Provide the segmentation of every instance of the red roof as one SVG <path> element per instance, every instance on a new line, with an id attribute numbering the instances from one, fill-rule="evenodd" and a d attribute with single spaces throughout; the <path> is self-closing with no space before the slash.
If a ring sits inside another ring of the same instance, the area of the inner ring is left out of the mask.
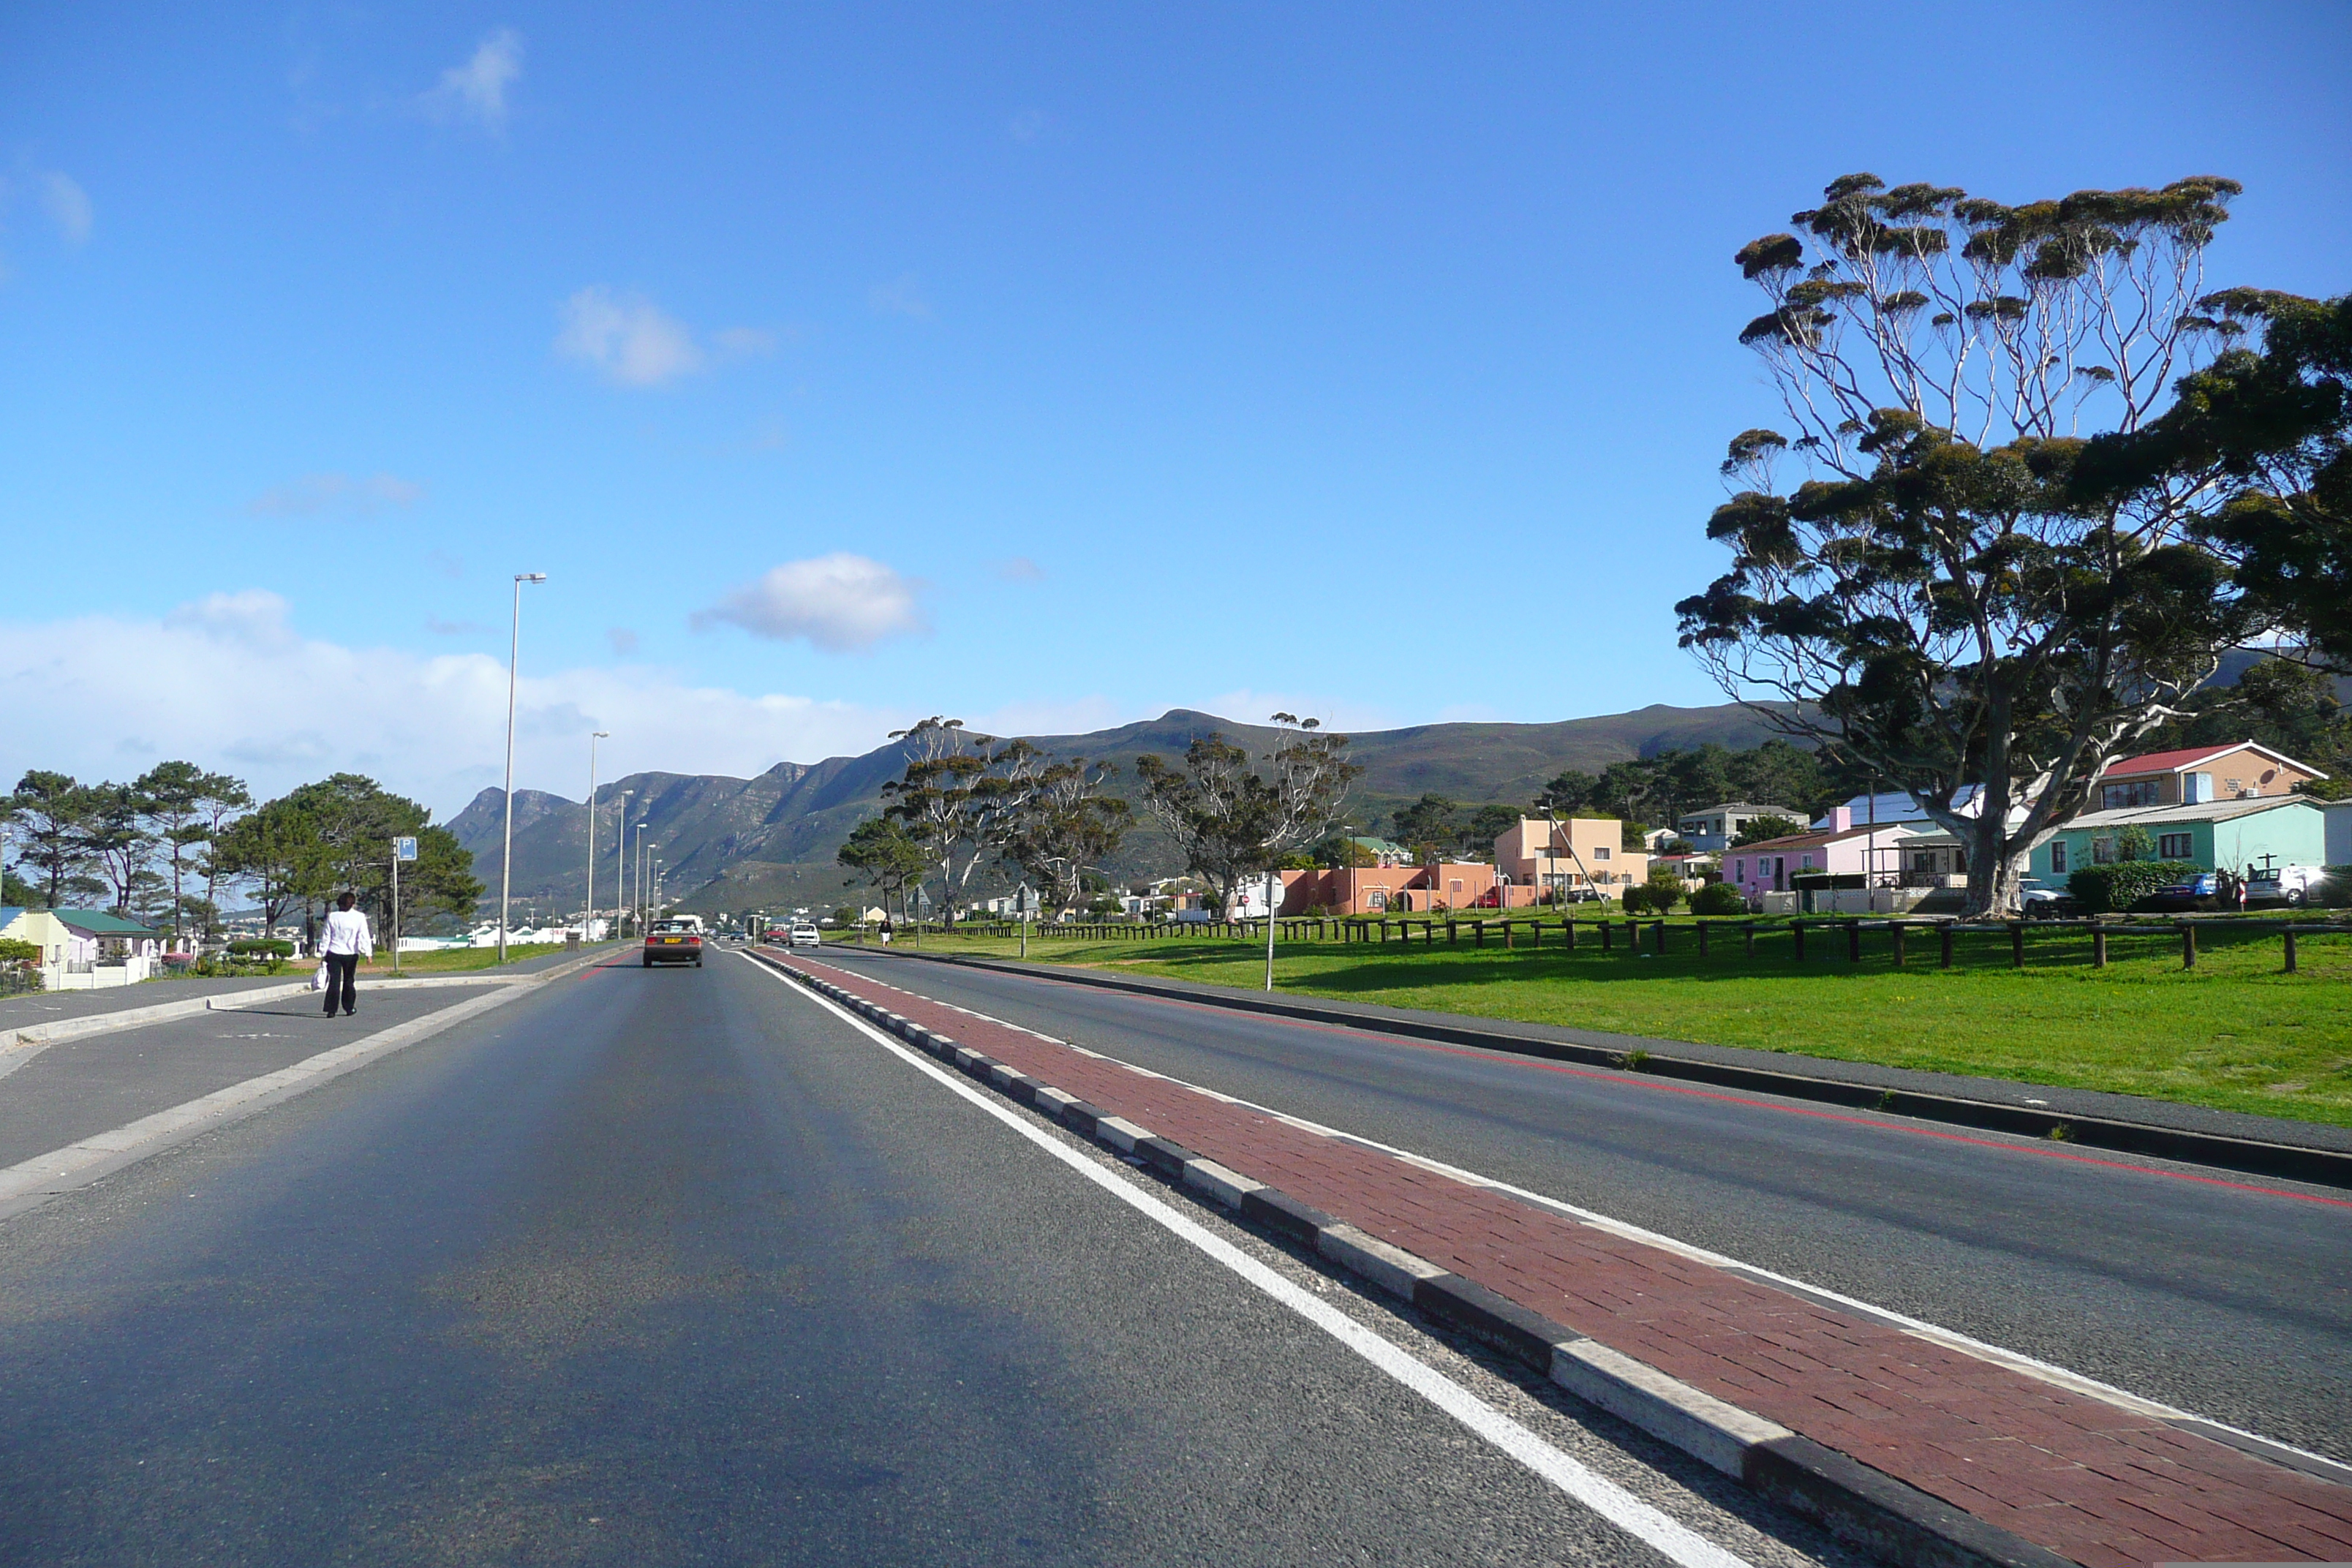
<path id="1" fill-rule="evenodd" d="M 2252 751 L 2280 765 L 2321 780 L 2327 777 L 2317 770 L 2250 739 L 2243 742 L 2191 749 L 2163 752 L 2118 760 L 2105 770 L 2105 776 L 2127 776 L 2181 772 L 2198 763 L 2240 751 Z"/>
<path id="2" fill-rule="evenodd" d="M 2251 742 L 2231 743 L 2150 753 L 2118 760 L 2110 763 L 2105 771 L 2105 775 L 2129 775 L 2176 772 L 2197 763 L 2242 749 Z"/>

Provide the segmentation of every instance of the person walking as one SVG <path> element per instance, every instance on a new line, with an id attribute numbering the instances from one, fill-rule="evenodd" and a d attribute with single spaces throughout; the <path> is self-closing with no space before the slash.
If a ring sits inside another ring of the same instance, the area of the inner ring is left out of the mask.
<path id="1" fill-rule="evenodd" d="M 340 896 L 335 911 L 328 916 L 320 948 L 329 971 L 325 991 L 325 1016 L 334 1016 L 339 1007 L 346 1016 L 355 1013 L 355 971 L 362 956 L 373 956 L 373 939 L 366 915 L 355 909 L 355 896 L 348 890 Z"/>

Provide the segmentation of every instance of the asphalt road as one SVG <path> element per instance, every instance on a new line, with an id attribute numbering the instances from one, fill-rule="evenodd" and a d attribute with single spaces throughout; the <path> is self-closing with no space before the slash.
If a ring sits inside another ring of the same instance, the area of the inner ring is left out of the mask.
<path id="1" fill-rule="evenodd" d="M 1077 1169 L 775 978 L 730 955 L 703 970 L 593 969 L 0 1225 L 0 1561 L 9 1563 L 1657 1563 L 1666 1560 L 1450 1418 L 1273 1296 L 1087 1176 L 1180 1197 L 1032 1118 L 1040 1137 L 1080 1152 Z M 1529 1431 L 1753 1564 L 1848 1560 L 1730 1486 L 1339 1287 L 1320 1271 L 1194 1205 L 1191 1217 L 1524 1424 Z"/>
<path id="2" fill-rule="evenodd" d="M 1444 1046 L 856 950 L 827 948 L 821 953 L 927 995 L 1003 1018 L 1177 1078 L 1496 1178 L 2025 1353 L 2221 1421 L 2352 1461 L 2352 1208 L 2342 1193 L 2119 1156 L 2087 1158 L 2047 1144 Z"/>

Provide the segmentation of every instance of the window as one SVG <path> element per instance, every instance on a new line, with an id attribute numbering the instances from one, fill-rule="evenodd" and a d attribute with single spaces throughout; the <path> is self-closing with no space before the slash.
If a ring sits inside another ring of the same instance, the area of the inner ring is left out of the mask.
<path id="1" fill-rule="evenodd" d="M 1605 846 L 1596 847 L 1591 857 L 1596 860 L 1610 860 L 1612 857 L 1612 852 L 1610 847 Z"/>
<path id="2" fill-rule="evenodd" d="M 2092 860 L 2094 865 L 2106 865 L 2115 863 L 2117 859 L 2116 840 L 2112 837 L 2095 837 L 2092 843 Z"/>
<path id="3" fill-rule="evenodd" d="M 1811 868 L 1813 864 L 1813 858 L 1811 852 L 1806 852 L 1801 856 L 1801 868 Z"/>
<path id="4" fill-rule="evenodd" d="M 1454 879 L 1449 880 L 1449 891 L 1457 895 L 1464 890 L 1464 884 L 1462 879 Z"/>
<path id="5" fill-rule="evenodd" d="M 2193 855 L 2192 836 L 2187 833 L 2160 834 L 2158 840 L 2158 858 L 2169 860 L 2187 860 Z"/>
<path id="6" fill-rule="evenodd" d="M 1388 902 L 1388 893 L 1382 889 L 1371 889 L 1367 896 L 1367 904 L 1370 909 L 1377 910 L 1385 910 Z"/>
<path id="7" fill-rule="evenodd" d="M 2102 791 L 2102 808 L 2110 810 L 2159 805 L 2160 801 L 2160 783 L 2155 779 L 2132 783 L 2104 785 Z"/>
<path id="8" fill-rule="evenodd" d="M 2064 840 L 2053 840 L 2050 847 L 2050 868 L 2053 874 L 2065 874 L 2068 870 L 2068 858 L 2067 845 Z"/>

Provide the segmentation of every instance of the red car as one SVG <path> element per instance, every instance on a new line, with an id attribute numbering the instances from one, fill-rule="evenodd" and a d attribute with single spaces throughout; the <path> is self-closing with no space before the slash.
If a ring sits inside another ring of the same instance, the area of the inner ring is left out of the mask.
<path id="1" fill-rule="evenodd" d="M 644 942 L 643 963 L 646 968 L 664 963 L 689 963 L 697 967 L 702 967 L 704 941 L 698 919 L 685 918 L 659 921 L 650 928 Z"/>

